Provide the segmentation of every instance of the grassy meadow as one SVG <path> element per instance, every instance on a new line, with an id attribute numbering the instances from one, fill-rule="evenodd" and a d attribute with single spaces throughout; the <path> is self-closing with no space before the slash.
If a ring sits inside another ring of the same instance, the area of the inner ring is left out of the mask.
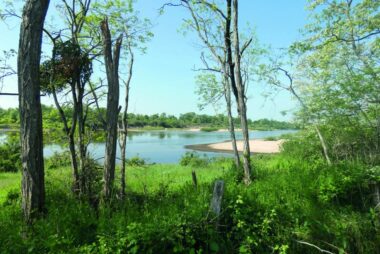
<path id="1" fill-rule="evenodd" d="M 71 178 L 70 167 L 61 160 L 49 159 L 46 163 L 47 214 L 30 228 L 24 227 L 20 206 L 20 173 L 0 173 L 0 204 L 0 253 L 319 253 L 318 249 L 305 242 L 335 253 L 376 253 L 380 248 L 379 220 L 371 204 L 371 189 L 367 182 L 372 173 L 360 161 L 329 166 L 322 160 L 308 161 L 297 159 L 285 152 L 278 155 L 258 155 L 253 157 L 254 182 L 248 187 L 240 183 L 240 171 L 235 168 L 231 159 L 208 159 L 198 156 L 185 155 L 180 164 L 162 164 L 148 165 L 131 160 L 127 168 L 127 198 L 120 203 L 116 190 L 111 205 L 94 207 L 84 198 L 76 198 L 71 191 Z M 221 215 L 217 218 L 209 209 L 215 179 L 224 179 L 225 185 Z M 101 174 L 99 169 L 93 188 L 101 188 Z M 196 189 L 193 185 L 191 173 L 195 169 L 199 183 Z"/>

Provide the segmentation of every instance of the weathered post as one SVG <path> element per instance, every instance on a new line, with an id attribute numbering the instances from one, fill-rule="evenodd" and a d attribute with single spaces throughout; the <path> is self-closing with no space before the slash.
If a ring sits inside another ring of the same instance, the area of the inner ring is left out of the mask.
<path id="1" fill-rule="evenodd" d="M 373 193 L 372 196 L 373 194 L 372 200 L 373 198 L 373 204 L 375 208 L 374 208 L 378 215 L 380 220 L 380 192 L 378 183 L 375 181 L 371 181 L 370 184 L 372 188 Z"/>
<path id="2" fill-rule="evenodd" d="M 195 189 L 197 189 L 197 178 L 195 170 L 192 170 L 192 178 L 193 184 Z"/>
<path id="3" fill-rule="evenodd" d="M 211 205 L 210 207 L 212 212 L 218 217 L 219 217 L 221 209 L 222 197 L 223 197 L 224 189 L 224 181 L 222 180 L 217 180 L 214 185 L 213 196 L 211 201 Z"/>

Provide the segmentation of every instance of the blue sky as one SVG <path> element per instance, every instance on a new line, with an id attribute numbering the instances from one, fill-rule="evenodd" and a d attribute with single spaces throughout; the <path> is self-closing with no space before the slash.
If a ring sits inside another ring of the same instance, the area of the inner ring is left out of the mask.
<path id="1" fill-rule="evenodd" d="M 176 7 L 166 8 L 165 13 L 159 17 L 158 10 L 165 1 L 157 0 L 139 0 L 136 6 L 142 16 L 152 19 L 154 37 L 147 45 L 148 49 L 144 55 L 137 54 L 134 75 L 132 80 L 131 89 L 129 111 L 133 113 L 151 114 L 164 112 L 176 115 L 191 111 L 201 113 L 214 114 L 215 110 L 211 106 L 200 112 L 197 106 L 197 96 L 194 92 L 196 87 L 194 67 L 201 67 L 199 40 L 194 34 L 190 33 L 185 36 L 178 31 L 184 18 L 188 15 L 184 9 Z M 299 30 L 307 23 L 306 0 L 240 0 L 239 5 L 241 31 L 248 22 L 251 27 L 255 28 L 257 36 L 261 44 L 269 45 L 273 48 L 283 48 L 300 38 Z M 295 109 L 296 104 L 286 92 L 279 93 L 271 98 L 266 98 L 262 94 L 271 90 L 264 84 L 251 83 L 248 92 L 248 117 L 252 119 L 266 118 L 284 120 L 291 119 L 291 114 L 283 116 L 280 111 Z M 17 49 L 19 28 L 16 20 L 7 24 L 0 23 L 0 29 L 2 36 L 0 43 L 0 50 L 6 50 L 12 48 Z M 10 97 L 0 96 L 0 107 L 18 107 L 17 97 Z M 3 91 L 17 91 L 16 78 L 5 80 Z M 43 98 L 43 103 L 52 104 L 51 100 Z M 217 112 L 224 113 L 224 107 Z M 54 11 L 50 11 L 54 17 Z"/>

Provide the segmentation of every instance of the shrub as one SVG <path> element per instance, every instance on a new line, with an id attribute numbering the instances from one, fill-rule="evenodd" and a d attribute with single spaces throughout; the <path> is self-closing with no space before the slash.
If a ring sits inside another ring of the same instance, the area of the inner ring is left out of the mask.
<path id="1" fill-rule="evenodd" d="M 129 159 L 126 159 L 126 163 L 128 166 L 135 167 L 142 167 L 146 165 L 147 165 L 147 163 L 145 159 L 139 157 L 139 156 L 135 156 Z"/>
<path id="2" fill-rule="evenodd" d="M 17 172 L 20 168 L 21 170 L 21 148 L 19 143 L 17 139 L 10 135 L 7 140 L 6 143 L 0 146 L 0 172 Z"/>
<path id="3" fill-rule="evenodd" d="M 205 167 L 206 166 L 210 163 L 210 159 L 209 158 L 205 156 L 202 158 L 198 153 L 190 152 L 186 152 L 182 157 L 180 160 L 180 165 L 183 166 L 201 167 Z"/>
<path id="4" fill-rule="evenodd" d="M 219 128 L 217 127 L 203 127 L 199 130 L 205 132 L 213 132 L 219 130 Z"/>
<path id="5" fill-rule="evenodd" d="M 48 169 L 56 169 L 62 167 L 70 166 L 71 165 L 70 152 L 68 151 L 64 151 L 66 152 L 59 153 L 55 152 L 50 158 L 46 159 L 46 164 Z"/>

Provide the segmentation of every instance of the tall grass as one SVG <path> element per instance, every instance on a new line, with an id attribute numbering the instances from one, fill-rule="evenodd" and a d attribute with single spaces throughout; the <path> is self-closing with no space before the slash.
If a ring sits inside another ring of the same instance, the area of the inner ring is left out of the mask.
<path id="1" fill-rule="evenodd" d="M 67 166 L 46 171 L 47 205 L 48 212 L 45 218 L 38 219 L 30 229 L 23 225 L 20 209 L 20 195 L 14 191 L 3 200 L 0 211 L 0 253 L 194 253 L 319 253 L 316 249 L 299 242 L 307 242 L 334 253 L 376 253 L 380 248 L 379 221 L 371 203 L 371 189 L 367 182 L 374 175 L 364 164 L 357 162 L 346 162 L 328 166 L 318 156 L 308 160 L 285 153 L 278 155 L 263 155 L 253 156 L 254 182 L 249 186 L 242 185 L 239 180 L 241 169 L 236 169 L 230 159 L 210 161 L 189 163 L 184 166 L 163 164 L 127 167 L 127 198 L 123 201 L 118 200 L 116 195 L 110 205 L 93 209 L 86 200 L 74 197 L 70 191 L 71 185 L 70 170 Z M 215 179 L 224 179 L 226 187 L 222 203 L 222 213 L 218 218 L 210 212 L 209 207 Z M 12 174 L 0 174 L 1 179 L 9 179 L 1 183 L 1 194 L 19 185 L 20 176 Z M 194 188 L 191 178 L 191 173 L 195 169 L 198 179 L 198 187 Z"/>

